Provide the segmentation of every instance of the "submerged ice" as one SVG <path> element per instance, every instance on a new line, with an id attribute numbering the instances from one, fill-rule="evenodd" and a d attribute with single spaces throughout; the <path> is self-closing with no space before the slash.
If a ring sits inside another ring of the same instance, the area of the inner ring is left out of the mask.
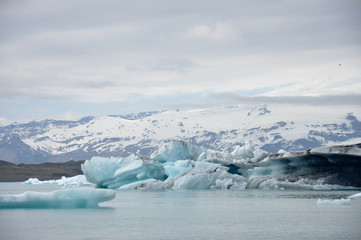
<path id="1" fill-rule="evenodd" d="M 56 208 L 54 209 L 63 208 L 95 208 L 99 206 L 98 204 L 101 202 L 109 201 L 115 198 L 116 193 L 112 190 L 103 189 L 87 188 L 71 188 L 67 189 L 58 190 L 53 192 L 25 192 L 21 194 L 13 195 L 0 195 L 0 208 Z"/>
<path id="2" fill-rule="evenodd" d="M 110 158 L 94 157 L 90 160 L 85 161 L 82 167 L 86 180 L 103 188 L 140 189 L 234 189 L 256 188 L 267 189 L 336 189 L 354 187 L 361 187 L 361 180 L 359 176 L 361 166 L 360 145 L 349 146 L 347 151 L 339 150 L 319 149 L 293 153 L 281 151 L 275 154 L 269 154 L 261 149 L 257 149 L 249 142 L 235 148 L 231 153 L 215 151 L 180 141 L 171 141 L 147 157 L 132 155 L 122 158 Z"/>

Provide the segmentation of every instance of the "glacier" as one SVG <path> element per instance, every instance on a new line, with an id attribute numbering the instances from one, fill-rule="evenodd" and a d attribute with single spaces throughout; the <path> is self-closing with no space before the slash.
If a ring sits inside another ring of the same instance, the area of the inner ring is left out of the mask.
<path id="1" fill-rule="evenodd" d="M 99 188 L 122 189 L 298 189 L 319 190 L 342 189 L 352 189 L 361 187 L 361 144 L 318 149 L 311 149 L 301 152 L 291 152 L 279 151 L 278 153 L 270 154 L 263 150 L 255 148 L 251 142 L 247 142 L 242 146 L 236 146 L 232 152 L 222 151 L 217 151 L 196 146 L 182 141 L 172 140 L 161 147 L 148 157 L 140 156 L 133 154 L 127 157 L 112 157 L 108 158 L 100 157 L 94 157 L 84 162 L 81 167 L 87 181 L 95 184 Z"/>
<path id="2" fill-rule="evenodd" d="M 70 188 L 68 189 L 64 189 L 51 192 L 25 192 L 21 194 L 11 195 L 0 195 L 0 208 L 50 208 L 54 209 L 71 208 L 95 208 L 99 207 L 98 203 L 102 202 L 109 201 L 115 198 L 116 192 L 112 190 L 105 189 L 87 188 Z"/>

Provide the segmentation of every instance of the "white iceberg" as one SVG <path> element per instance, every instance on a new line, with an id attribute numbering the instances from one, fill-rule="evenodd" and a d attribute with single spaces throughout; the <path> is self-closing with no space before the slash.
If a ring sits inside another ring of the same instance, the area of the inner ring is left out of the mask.
<path id="1" fill-rule="evenodd" d="M 253 151 L 254 153 L 254 147 L 252 143 L 247 141 L 244 146 L 241 147 L 241 146 L 236 147 L 234 151 L 233 150 L 232 155 L 237 155 L 241 157 L 246 159 L 250 159 L 254 157 Z"/>
<path id="2" fill-rule="evenodd" d="M 247 162 L 256 163 L 264 159 L 268 156 L 268 152 L 265 151 L 261 149 L 255 149 L 252 143 L 250 142 L 246 142 L 244 146 L 237 146 L 231 154 L 236 158 L 238 159 L 242 159 L 244 161 L 242 162 Z"/>
<path id="3" fill-rule="evenodd" d="M 41 192 L 25 192 L 21 194 L 13 195 L 0 195 L 0 208 L 94 208 L 99 207 L 98 203 L 102 202 L 109 201 L 115 198 L 116 192 L 112 190 L 103 189 L 85 188 L 69 188 L 47 193 Z"/>
<path id="4" fill-rule="evenodd" d="M 56 182 L 56 180 L 46 180 L 42 181 L 37 178 L 30 178 L 22 183 L 27 184 L 34 184 L 32 185 L 39 184 L 55 184 Z"/>
<path id="5" fill-rule="evenodd" d="M 94 184 L 87 181 L 84 175 L 78 175 L 76 176 L 71 177 L 67 177 L 63 176 L 61 179 L 53 180 L 46 180 L 42 181 L 37 178 L 30 178 L 22 183 L 26 184 L 34 184 L 32 185 L 41 184 L 56 184 L 64 187 L 65 188 L 74 187 L 89 186 L 93 186 Z"/>
<path id="6" fill-rule="evenodd" d="M 319 199 L 317 201 L 317 205 L 342 205 L 340 206 L 345 205 L 350 205 L 350 199 L 345 199 L 341 198 L 343 199 L 323 199 L 325 200 Z"/>

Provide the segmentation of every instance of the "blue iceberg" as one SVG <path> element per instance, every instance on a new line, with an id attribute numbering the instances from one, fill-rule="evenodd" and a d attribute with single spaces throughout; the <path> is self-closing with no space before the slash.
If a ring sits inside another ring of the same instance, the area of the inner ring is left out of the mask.
<path id="1" fill-rule="evenodd" d="M 142 159 L 134 154 L 124 158 L 116 158 L 114 157 L 110 158 L 94 157 L 90 160 L 84 162 L 81 167 L 83 172 L 86 177 L 87 181 L 95 184 L 99 187 L 106 188 L 118 188 L 124 185 L 148 179 L 157 179 L 159 180 L 164 178 L 164 171 L 163 166 L 159 163 L 150 159 Z"/>
<path id="2" fill-rule="evenodd" d="M 99 207 L 98 203 L 102 202 L 109 201 L 115 198 L 116 192 L 112 190 L 105 189 L 83 188 L 72 188 L 68 189 L 64 189 L 51 192 L 25 192 L 21 194 L 13 195 L 0 195 L 0 208 L 51 208 L 55 209 L 64 208 L 95 208 Z"/>
<path id="3" fill-rule="evenodd" d="M 210 150 L 180 141 L 171 141 L 149 156 L 149 158 L 133 155 L 123 158 L 117 158 L 113 157 L 109 158 L 95 157 L 84 162 L 82 169 L 87 180 L 102 188 L 141 189 L 145 188 L 158 189 L 207 189 L 218 188 L 222 189 L 245 188 L 247 183 L 246 178 L 238 174 L 230 173 L 230 169 L 229 165 L 233 164 L 233 159 L 240 159 L 240 156 L 234 156 L 230 153 L 220 152 Z"/>
<path id="4" fill-rule="evenodd" d="M 232 152 L 210 150 L 180 141 L 170 141 L 148 157 L 141 157 L 134 154 L 124 158 L 112 158 L 95 157 L 84 162 L 82 169 L 87 181 L 93 183 L 98 187 L 106 188 L 137 189 L 272 189 L 308 189 L 315 190 L 338 189 L 347 189 L 361 186 L 361 180 L 358 175 L 361 170 L 361 144 L 321 149 L 308 150 L 301 152 L 288 152 L 280 151 L 279 153 L 269 154 L 265 151 L 256 148 L 249 142 L 235 148 Z"/>

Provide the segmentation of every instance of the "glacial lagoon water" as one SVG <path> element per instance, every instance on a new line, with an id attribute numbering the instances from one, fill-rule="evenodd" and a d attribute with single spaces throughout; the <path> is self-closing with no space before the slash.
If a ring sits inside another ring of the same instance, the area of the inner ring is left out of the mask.
<path id="1" fill-rule="evenodd" d="M 24 239 L 29 240 L 50 239 L 83 240 L 98 239 L 177 239 L 181 240 L 190 239 L 310 239 L 361 239 L 361 199 L 351 200 L 350 205 L 344 206 L 335 205 L 325 206 L 317 205 L 317 199 L 340 199 L 358 192 L 349 190 L 337 191 L 235 190 L 210 190 L 196 191 L 164 190 L 160 191 L 140 190 L 117 190 L 117 195 L 114 200 L 100 204 L 100 208 L 84 209 L 0 209 L 0 240 L 10 240 Z M 57 190 L 62 187 L 55 185 L 29 185 L 18 183 L 0 183 L 0 194 L 17 194 L 26 191 L 34 191 L 47 192 Z"/>

